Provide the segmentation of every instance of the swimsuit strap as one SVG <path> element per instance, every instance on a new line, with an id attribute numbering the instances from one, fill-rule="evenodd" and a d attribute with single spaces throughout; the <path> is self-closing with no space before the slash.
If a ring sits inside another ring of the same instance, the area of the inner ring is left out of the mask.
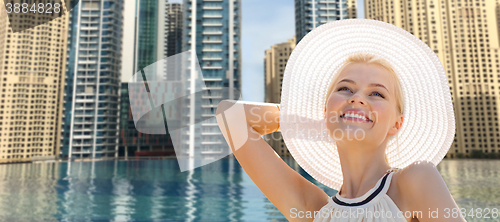
<path id="1" fill-rule="evenodd" d="M 380 194 L 385 194 L 389 188 L 391 181 L 393 172 L 396 172 L 400 169 L 396 168 L 390 168 L 383 177 L 379 179 L 376 186 L 371 189 L 361 197 L 349 199 L 347 198 L 343 198 L 339 196 L 340 190 L 336 195 L 331 198 L 330 199 L 335 203 L 342 206 L 360 206 L 370 202 Z M 351 200 L 355 200 L 362 197 L 366 197 L 366 198 L 358 202 L 354 202 Z M 367 195 L 371 192 L 369 196 Z"/>

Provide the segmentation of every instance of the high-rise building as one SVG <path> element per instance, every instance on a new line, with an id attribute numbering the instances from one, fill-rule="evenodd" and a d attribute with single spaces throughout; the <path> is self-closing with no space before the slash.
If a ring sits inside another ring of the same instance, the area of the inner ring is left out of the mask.
<path id="1" fill-rule="evenodd" d="M 135 44 L 134 45 L 134 73 L 166 57 L 167 55 L 167 47 L 168 23 L 168 0 L 136 0 Z"/>
<path id="2" fill-rule="evenodd" d="M 6 162 L 27 161 L 34 157 L 55 158 L 59 155 L 61 123 L 63 99 L 63 91 L 66 61 L 66 52 L 68 25 L 68 16 L 63 7 L 58 5 L 59 10 L 51 13 L 31 13 L 25 14 L 12 12 L 7 15 L 4 1 L 0 1 L 0 113 L 0 162 Z"/>
<path id="3" fill-rule="evenodd" d="M 169 19 L 170 15 L 169 12 L 172 4 L 168 4 L 168 0 L 136 0 L 136 15 L 134 52 L 134 72 L 142 75 L 136 75 L 137 78 L 129 83 L 121 83 L 121 90 L 120 123 L 119 156 L 143 155 L 148 156 L 154 155 L 159 156 L 174 154 L 172 143 L 169 134 L 147 134 L 139 132 L 135 125 L 132 113 L 132 108 L 130 102 L 130 96 L 138 95 L 129 92 L 129 84 L 136 84 L 131 87 L 134 90 L 145 90 L 144 88 L 136 87 L 139 82 L 144 82 L 142 73 L 149 72 L 145 81 L 149 84 L 157 81 L 161 81 L 166 74 L 166 66 L 157 64 L 163 64 L 162 60 L 167 56 L 167 50 L 169 46 L 168 36 L 170 28 Z M 143 94 L 149 92 L 139 92 Z M 179 48 L 181 43 L 179 42 Z"/>
<path id="4" fill-rule="evenodd" d="M 178 3 L 168 3 L 168 19 L 167 24 L 168 28 L 167 33 L 168 31 L 167 44 L 167 56 L 172 56 L 181 52 L 182 40 L 183 15 L 182 13 L 183 11 L 182 4 Z"/>
<path id="5" fill-rule="evenodd" d="M 86 158 L 113 157 L 117 155 L 118 139 L 119 95 L 122 45 L 123 13 L 123 0 L 80 0 L 79 4 L 71 11 L 68 53 L 68 64 L 66 77 L 64 114 L 63 141 L 62 147 L 63 157 L 80 158 Z"/>
<path id="6" fill-rule="evenodd" d="M 500 152 L 500 141 L 498 121 L 498 107 L 500 91 L 500 71 L 498 54 L 499 46 L 499 32 L 498 9 L 500 5 L 500 0 L 437 0 L 415 1 L 410 0 L 392 1 L 365 0 L 365 14 L 366 18 L 379 20 L 399 26 L 424 41 L 436 54 L 445 68 L 452 96 L 456 120 L 456 137 L 446 157 L 453 158 L 458 154 L 469 156 L 473 151 L 478 150 L 487 153 Z"/>
<path id="7" fill-rule="evenodd" d="M 290 39 L 286 42 L 274 45 L 269 49 L 265 51 L 264 65 L 265 75 L 265 103 L 281 103 L 281 94 L 284 71 L 289 57 L 296 44 L 296 40 L 294 35 L 294 38 Z M 265 139 L 276 152 L 278 154 L 281 156 L 291 156 L 284 142 L 280 132 L 273 132 L 265 135 Z"/>
<path id="8" fill-rule="evenodd" d="M 356 0 L 295 0 L 295 20 L 296 38 L 298 42 L 308 33 L 315 28 L 321 25 L 331 21 L 356 18 Z"/>
<path id="9" fill-rule="evenodd" d="M 186 89 L 190 95 L 196 95 L 195 81 L 199 80 L 200 73 L 195 73 L 196 61 L 197 56 L 207 90 L 204 94 L 197 97 L 193 96 L 189 101 L 188 106 L 182 117 L 182 123 L 187 129 L 183 135 L 182 153 L 175 153 L 179 155 L 201 156 L 205 157 L 216 156 L 232 152 L 224 140 L 216 121 L 215 111 L 220 101 L 224 99 L 239 99 L 241 88 L 241 47 L 240 43 L 241 33 L 241 0 L 184 0 L 184 27 L 182 51 L 192 51 L 190 74 L 186 79 L 188 81 Z M 204 122 L 199 123 L 200 117 L 214 117 Z"/>

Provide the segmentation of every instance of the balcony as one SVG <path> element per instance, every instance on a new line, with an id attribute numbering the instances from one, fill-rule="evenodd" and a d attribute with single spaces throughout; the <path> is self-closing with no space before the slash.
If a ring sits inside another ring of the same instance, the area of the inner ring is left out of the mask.
<path id="1" fill-rule="evenodd" d="M 206 31 L 201 33 L 204 35 L 221 35 L 224 33 L 221 31 Z"/>
<path id="2" fill-rule="evenodd" d="M 213 136 L 218 135 L 223 135 L 219 132 L 202 132 L 202 135 L 215 135 Z M 215 142 L 218 144 L 219 144 L 219 142 Z"/>
<path id="3" fill-rule="evenodd" d="M 202 96 L 202 99 L 222 99 L 222 96 L 221 95 L 207 96 L 209 95 L 205 96 Z"/>
<path id="4" fill-rule="evenodd" d="M 337 17 L 340 15 L 332 14 L 320 14 L 317 16 L 322 17 Z"/>
<path id="5" fill-rule="evenodd" d="M 204 150 L 206 151 L 201 151 L 201 154 L 220 154 L 224 151 L 220 150 Z"/>
<path id="6" fill-rule="evenodd" d="M 221 10 L 224 9 L 220 6 L 203 6 L 202 8 L 205 10 Z"/>
<path id="7" fill-rule="evenodd" d="M 72 154 L 89 154 L 92 152 L 89 150 L 78 150 L 76 149 L 72 151 Z M 75 146 L 80 144 L 73 144 Z"/>
<path id="8" fill-rule="evenodd" d="M 203 47 L 202 52 L 220 52 L 224 51 L 222 49 L 214 48 L 204 48 Z"/>
<path id="9" fill-rule="evenodd" d="M 95 101 L 95 99 L 76 99 L 76 101 L 75 99 L 76 103 L 91 103 Z M 76 113 L 75 115 L 77 115 Z"/>
<path id="10" fill-rule="evenodd" d="M 207 86 L 206 89 L 209 90 L 221 90 L 224 88 L 221 86 Z"/>
<path id="11" fill-rule="evenodd" d="M 210 104 L 208 105 L 201 105 L 202 108 L 217 108 L 218 104 Z"/>
<path id="12" fill-rule="evenodd" d="M 80 41 L 80 44 L 98 44 L 98 41 L 96 40 L 92 41 Z"/>
<path id="13" fill-rule="evenodd" d="M 204 18 L 223 18 L 223 16 L 221 15 L 211 15 L 207 14 L 202 16 Z"/>
<path id="14" fill-rule="evenodd" d="M 205 126 L 218 126 L 218 123 L 203 123 L 200 125 Z"/>
<path id="15" fill-rule="evenodd" d="M 205 61 L 215 61 L 219 60 L 222 61 L 222 58 L 218 57 L 203 57 L 202 60 Z"/>
<path id="16" fill-rule="evenodd" d="M 221 23 L 203 23 L 202 26 L 212 27 L 216 27 L 223 26 L 223 24 Z"/>
<path id="17" fill-rule="evenodd" d="M 201 114 L 202 117 L 213 117 L 216 115 L 214 114 Z M 187 116 L 189 116 L 188 114 Z"/>
<path id="18" fill-rule="evenodd" d="M 211 69 L 212 70 L 217 69 L 221 69 L 224 67 L 220 66 L 203 66 L 202 69 Z"/>
<path id="19" fill-rule="evenodd" d="M 93 137 L 93 135 L 74 135 L 73 138 L 76 139 L 92 139 Z"/>
<path id="20" fill-rule="evenodd" d="M 202 43 L 210 43 L 208 44 L 213 43 L 219 43 L 217 44 L 223 43 L 222 40 L 202 40 Z"/>
<path id="21" fill-rule="evenodd" d="M 202 141 L 201 144 L 204 145 L 221 145 L 223 144 L 222 141 Z"/>
<path id="22" fill-rule="evenodd" d="M 86 30 L 97 30 L 100 28 L 98 27 L 80 27 L 80 29 L 85 31 Z"/>
<path id="23" fill-rule="evenodd" d="M 202 80 L 207 81 L 223 81 L 223 78 L 205 78 Z"/>

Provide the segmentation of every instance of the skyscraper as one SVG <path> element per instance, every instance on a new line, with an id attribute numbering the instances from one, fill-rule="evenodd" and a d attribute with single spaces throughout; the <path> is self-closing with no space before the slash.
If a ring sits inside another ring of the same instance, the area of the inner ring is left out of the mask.
<path id="1" fill-rule="evenodd" d="M 295 20 L 296 38 L 298 42 L 308 33 L 313 29 L 319 26 L 328 22 L 343 19 L 347 19 L 356 18 L 356 0 L 295 0 Z"/>
<path id="2" fill-rule="evenodd" d="M 123 14 L 123 0 L 81 0 L 79 4 L 72 10 L 70 19 L 71 25 L 68 53 L 68 63 L 65 93 L 63 140 L 62 148 L 64 156 L 79 158 L 92 157 L 113 157 L 117 154 L 118 144 L 118 129 L 120 77 L 122 45 Z"/>
<path id="3" fill-rule="evenodd" d="M 171 56 L 177 54 L 181 52 L 182 40 L 183 15 L 182 10 L 183 12 L 182 4 L 178 3 L 168 3 L 168 19 L 167 23 L 168 31 L 167 29 L 168 34 L 167 41 L 167 56 Z"/>
<path id="4" fill-rule="evenodd" d="M 184 27 L 182 51 L 189 51 L 193 52 L 191 59 L 191 70 L 195 70 L 197 56 L 205 83 L 208 90 L 199 97 L 192 97 L 187 111 L 183 113 L 182 121 L 187 127 L 183 137 L 184 142 L 181 155 L 195 155 L 206 157 L 232 152 L 226 144 L 215 119 L 215 111 L 221 99 L 239 99 L 236 90 L 241 93 L 241 47 L 240 43 L 241 33 L 241 4 L 239 0 L 184 0 Z M 186 76 L 189 95 L 195 95 L 197 89 L 194 86 L 194 82 L 202 73 L 190 72 L 190 76 Z M 196 126 L 194 124 L 200 117 L 214 117 Z"/>
<path id="5" fill-rule="evenodd" d="M 130 97 L 136 94 L 129 92 L 129 84 L 132 85 L 133 90 L 139 90 L 136 86 L 142 82 L 142 73 L 147 71 L 155 73 L 145 80 L 149 83 L 162 80 L 155 77 L 162 77 L 166 75 L 166 66 L 158 65 L 152 65 L 156 63 L 162 64 L 161 60 L 168 56 L 167 51 L 169 45 L 168 38 L 169 29 L 170 5 L 167 0 L 136 0 L 136 14 L 134 50 L 134 73 L 141 73 L 131 83 L 121 83 L 120 140 L 119 155 L 123 156 L 138 155 L 162 155 L 175 154 L 172 145 L 170 135 L 166 134 L 148 134 L 142 133 L 136 128 L 132 114 L 132 109 L 130 101 Z M 165 74 L 155 75 L 156 72 Z"/>
<path id="6" fill-rule="evenodd" d="M 168 0 L 136 0 L 136 13 L 134 55 L 134 73 L 166 57 L 167 55 L 167 44 L 168 26 Z"/>
<path id="7" fill-rule="evenodd" d="M 296 40 L 294 35 L 294 38 L 290 39 L 286 42 L 274 45 L 269 49 L 265 51 L 264 65 L 265 75 L 265 102 L 270 103 L 281 103 L 281 93 L 283 78 L 284 71 L 289 57 L 296 44 Z M 289 156 L 290 154 L 286 147 L 280 132 L 272 132 L 274 133 L 264 135 L 266 141 L 275 149 L 276 153 L 282 156 Z"/>
<path id="8" fill-rule="evenodd" d="M 498 54 L 499 46 L 499 32 L 498 9 L 500 5 L 500 0 L 442 0 L 410 1 L 412 0 L 391 1 L 365 0 L 365 14 L 366 18 L 379 20 L 399 26 L 424 41 L 436 54 L 445 68 L 452 96 L 456 119 L 456 136 L 447 156 L 452 158 L 459 154 L 469 155 L 472 151 L 477 150 L 487 153 L 500 151 L 500 141 L 498 121 L 498 108 L 500 88 L 500 71 Z"/>
<path id="9" fill-rule="evenodd" d="M 59 154 L 62 108 L 64 79 L 68 25 L 68 16 L 64 9 L 50 13 L 31 13 L 25 14 L 12 12 L 7 16 L 4 1 L 0 1 L 0 121 L 0 162 L 26 161 L 39 156 L 56 158 Z"/>

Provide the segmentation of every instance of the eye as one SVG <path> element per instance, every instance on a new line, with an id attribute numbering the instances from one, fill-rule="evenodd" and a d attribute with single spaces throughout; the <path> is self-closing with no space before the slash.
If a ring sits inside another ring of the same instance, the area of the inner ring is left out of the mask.
<path id="1" fill-rule="evenodd" d="M 342 89 L 346 89 L 350 91 L 350 89 L 346 87 L 341 87 L 336 91 L 345 91 Z"/>
<path id="2" fill-rule="evenodd" d="M 385 98 L 381 93 L 374 91 L 376 92 L 371 93 L 374 94 L 378 94 L 380 97 Z"/>

